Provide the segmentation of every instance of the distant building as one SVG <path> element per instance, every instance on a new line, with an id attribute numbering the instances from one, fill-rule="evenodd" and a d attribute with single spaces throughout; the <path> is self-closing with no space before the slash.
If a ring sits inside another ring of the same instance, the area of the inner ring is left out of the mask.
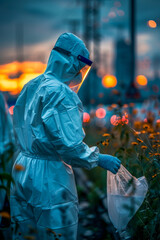
<path id="1" fill-rule="evenodd" d="M 131 78 L 131 57 L 130 53 L 131 53 L 130 49 L 130 45 L 123 39 L 119 39 L 115 44 L 115 60 L 114 64 L 115 74 L 116 77 L 118 82 L 117 87 L 118 90 L 121 91 L 122 94 L 125 98 L 126 91 L 128 88 L 130 84 Z"/>

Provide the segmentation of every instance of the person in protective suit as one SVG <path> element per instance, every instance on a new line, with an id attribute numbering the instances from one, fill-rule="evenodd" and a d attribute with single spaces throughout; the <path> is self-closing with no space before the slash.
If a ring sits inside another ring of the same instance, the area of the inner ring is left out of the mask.
<path id="1" fill-rule="evenodd" d="M 83 141 L 85 135 L 82 128 L 83 106 L 77 94 L 80 87 L 91 67 L 92 62 L 89 59 L 89 53 L 82 40 L 70 33 L 65 33 L 60 36 L 51 52 L 46 70 L 43 74 L 27 83 L 23 88 L 19 96 L 14 109 L 14 127 L 19 146 L 21 151 L 16 160 L 12 175 L 16 183 L 12 185 L 10 203 L 11 201 L 11 213 L 14 232 L 13 236 L 17 239 L 23 239 L 24 235 L 28 235 L 28 228 L 37 228 L 36 239 L 53 239 L 58 233 L 62 235 L 60 239 L 65 240 L 75 240 L 77 235 L 78 213 L 78 200 L 76 187 L 72 167 L 77 167 L 89 169 L 99 166 L 116 173 L 120 166 L 120 160 L 115 157 L 108 155 L 100 154 L 98 147 L 88 147 Z M 15 171 L 16 164 L 23 166 L 23 171 Z M 18 230 L 16 231 L 16 225 Z"/>

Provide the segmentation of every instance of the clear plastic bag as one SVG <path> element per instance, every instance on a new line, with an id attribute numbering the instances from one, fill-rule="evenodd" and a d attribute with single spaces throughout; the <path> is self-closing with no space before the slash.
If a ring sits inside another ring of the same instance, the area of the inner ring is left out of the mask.
<path id="1" fill-rule="evenodd" d="M 139 178 L 138 179 L 131 175 L 123 165 L 122 164 L 119 170 L 116 175 L 112 173 L 109 171 L 107 171 L 107 199 L 108 211 L 110 219 L 116 229 L 119 231 L 125 230 L 128 223 L 134 215 L 139 208 L 143 202 L 145 197 L 148 190 L 148 185 L 145 177 L 143 176 Z"/>

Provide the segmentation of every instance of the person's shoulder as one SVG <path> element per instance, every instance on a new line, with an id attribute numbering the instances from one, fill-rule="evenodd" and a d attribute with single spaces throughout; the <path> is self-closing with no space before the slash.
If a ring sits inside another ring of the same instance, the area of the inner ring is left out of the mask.
<path id="1" fill-rule="evenodd" d="M 70 89 L 66 84 L 56 79 L 49 79 L 45 78 L 45 81 L 42 88 L 44 87 L 45 89 L 46 95 L 46 99 L 47 97 L 48 101 L 53 101 L 54 103 L 57 102 L 57 103 L 60 102 L 62 106 L 63 105 L 70 107 L 72 106 L 72 107 L 76 105 L 81 105 L 81 102 L 77 94 Z"/>
<path id="2" fill-rule="evenodd" d="M 41 89 L 45 89 L 46 94 L 50 96 L 51 97 L 57 95 L 61 94 L 60 93 L 62 94 L 64 90 L 64 87 L 61 82 L 56 79 L 45 78 L 41 86 Z"/>

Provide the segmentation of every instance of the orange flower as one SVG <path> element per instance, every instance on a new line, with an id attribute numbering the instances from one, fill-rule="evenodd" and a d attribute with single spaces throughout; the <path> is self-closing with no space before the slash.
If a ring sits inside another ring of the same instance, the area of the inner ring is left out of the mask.
<path id="1" fill-rule="evenodd" d="M 144 134 L 147 133 L 143 130 L 142 129 L 141 134 Z"/>
<path id="2" fill-rule="evenodd" d="M 149 137 L 149 139 L 154 139 L 154 135 L 152 134 L 150 134 Z"/>
<path id="3" fill-rule="evenodd" d="M 139 129 L 141 128 L 141 122 L 139 121 L 135 121 L 134 124 L 134 128 Z"/>
<path id="4" fill-rule="evenodd" d="M 137 142 L 133 142 L 130 144 L 134 145 L 138 145 L 138 143 Z"/>
<path id="5" fill-rule="evenodd" d="M 105 137 L 110 137 L 110 134 L 106 133 L 102 135 Z"/>
<path id="6" fill-rule="evenodd" d="M 144 141 L 139 138 L 137 138 L 137 141 L 141 143 Z"/>
<path id="7" fill-rule="evenodd" d="M 160 153 L 155 153 L 154 155 L 156 156 L 160 156 Z"/>
<path id="8" fill-rule="evenodd" d="M 21 165 L 20 164 L 16 164 L 14 167 L 15 170 L 18 171 L 24 171 L 25 168 Z"/>
<path id="9" fill-rule="evenodd" d="M 124 114 L 126 119 L 127 117 L 128 119 L 128 113 L 125 112 Z"/>
<path id="10" fill-rule="evenodd" d="M 156 145 L 152 145 L 152 148 L 156 148 L 158 146 Z"/>
<path id="11" fill-rule="evenodd" d="M 149 129 L 149 125 L 148 124 L 144 124 L 143 127 L 145 129 Z"/>
<path id="12" fill-rule="evenodd" d="M 10 214 L 7 212 L 0 212 L 0 216 L 6 218 L 10 219 Z"/>
<path id="13" fill-rule="evenodd" d="M 105 141 L 101 144 L 104 146 L 108 146 L 109 144 L 109 142 L 105 142 Z"/>
<path id="14" fill-rule="evenodd" d="M 142 132 L 135 131 L 134 134 L 136 136 L 140 135 L 141 133 Z"/>
<path id="15" fill-rule="evenodd" d="M 113 108 L 117 108 L 119 106 L 116 104 L 112 104 L 111 107 Z"/>
<path id="16" fill-rule="evenodd" d="M 147 146 L 143 146 L 145 145 L 141 146 L 141 149 L 147 149 Z"/>
<path id="17" fill-rule="evenodd" d="M 149 153 L 150 157 L 152 157 L 156 154 L 153 153 Z"/>
<path id="18" fill-rule="evenodd" d="M 159 128 L 160 128 L 160 122 L 158 122 L 157 124 L 156 122 L 156 127 Z"/>
<path id="19" fill-rule="evenodd" d="M 153 133 L 154 131 L 154 129 L 153 128 L 149 128 L 146 130 L 150 133 Z"/>
<path id="20" fill-rule="evenodd" d="M 139 112 L 138 111 L 137 109 L 133 109 L 132 113 L 135 115 Z"/>
<path id="21" fill-rule="evenodd" d="M 156 174 L 155 174 L 151 177 L 154 178 L 158 175 Z"/>
<path id="22" fill-rule="evenodd" d="M 124 104 L 123 107 L 124 108 L 128 108 L 128 104 Z"/>

